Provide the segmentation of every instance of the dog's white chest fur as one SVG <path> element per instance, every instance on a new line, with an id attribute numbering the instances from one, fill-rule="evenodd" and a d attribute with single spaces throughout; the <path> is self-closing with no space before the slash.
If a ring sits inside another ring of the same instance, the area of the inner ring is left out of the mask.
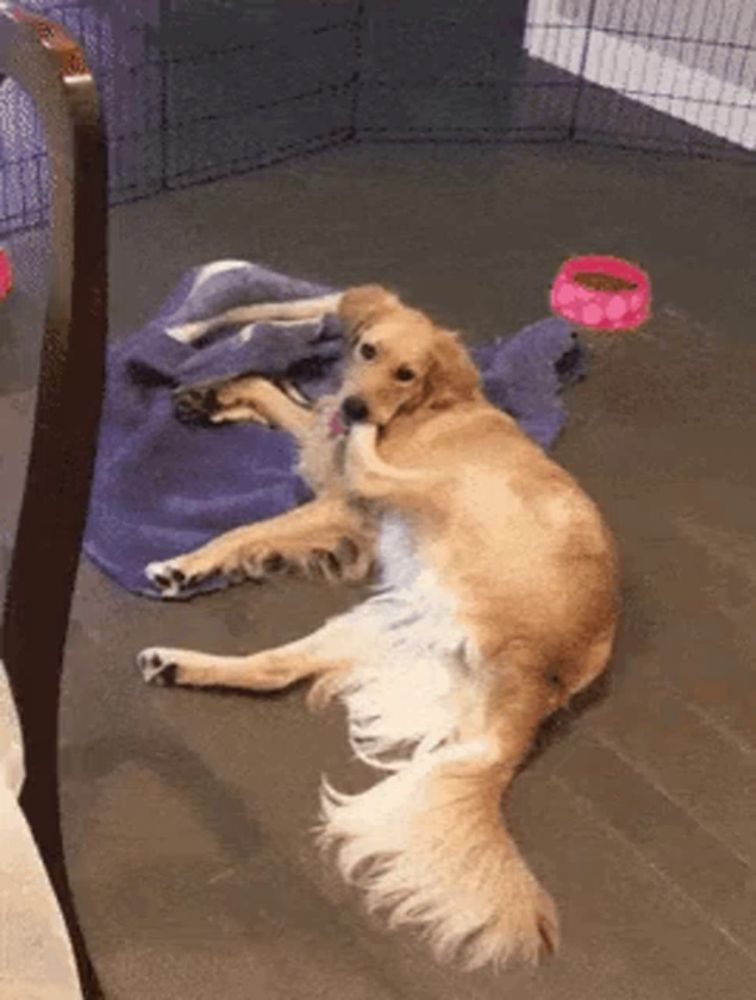
<path id="1" fill-rule="evenodd" d="M 349 714 L 350 736 L 354 752 L 373 766 L 396 770 L 417 750 L 431 751 L 452 736 L 459 709 L 453 705 L 459 682 L 466 670 L 463 657 L 467 637 L 456 621 L 453 602 L 430 568 L 422 564 L 405 521 L 391 513 L 382 519 L 378 545 L 381 575 L 377 593 L 348 614 L 351 625 L 364 636 L 364 654 L 351 673 L 342 697 Z"/>

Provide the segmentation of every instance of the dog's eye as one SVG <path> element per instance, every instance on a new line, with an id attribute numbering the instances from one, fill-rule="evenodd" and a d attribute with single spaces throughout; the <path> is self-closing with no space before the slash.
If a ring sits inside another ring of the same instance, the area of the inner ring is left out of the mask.
<path id="1" fill-rule="evenodd" d="M 408 382 L 414 379 L 415 375 L 413 370 L 406 366 L 402 366 L 395 371 L 395 378 L 399 381 Z"/>
<path id="2" fill-rule="evenodd" d="M 373 345 L 368 343 L 363 343 L 360 348 L 360 354 L 364 359 L 369 360 L 373 359 L 376 355 L 376 349 Z"/>

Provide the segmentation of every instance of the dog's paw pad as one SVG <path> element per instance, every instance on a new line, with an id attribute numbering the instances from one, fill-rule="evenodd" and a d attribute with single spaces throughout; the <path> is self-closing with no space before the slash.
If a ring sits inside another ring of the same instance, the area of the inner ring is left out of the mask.
<path id="1" fill-rule="evenodd" d="M 137 662 L 145 682 L 154 686 L 173 686 L 176 682 L 178 666 L 158 650 L 148 649 L 139 654 Z"/>
<path id="2" fill-rule="evenodd" d="M 200 576 L 196 574 L 190 576 L 170 562 L 152 562 L 145 569 L 145 574 L 155 588 L 161 592 L 162 596 L 167 597 L 176 596 L 187 590 L 200 580 Z"/>
<path id="3" fill-rule="evenodd" d="M 174 413 L 178 420 L 184 423 L 206 423 L 217 412 L 219 405 L 217 395 L 213 389 L 204 389 L 194 388 L 186 390 L 182 390 L 176 394 L 174 401 Z"/>

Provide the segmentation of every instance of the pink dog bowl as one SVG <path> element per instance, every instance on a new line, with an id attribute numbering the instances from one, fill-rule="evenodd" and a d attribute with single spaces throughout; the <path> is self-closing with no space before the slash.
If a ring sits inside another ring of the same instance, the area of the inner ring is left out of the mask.
<path id="1" fill-rule="evenodd" d="M 10 263 L 6 254 L 0 249 L 0 301 L 6 296 L 11 289 L 12 285 L 12 277 Z"/>
<path id="2" fill-rule="evenodd" d="M 575 324 L 587 328 L 605 331 L 633 330 L 648 318 L 650 303 L 650 282 L 644 271 L 626 261 L 612 256 L 589 255 L 571 258 L 561 266 L 551 287 L 550 304 L 552 311 Z"/>

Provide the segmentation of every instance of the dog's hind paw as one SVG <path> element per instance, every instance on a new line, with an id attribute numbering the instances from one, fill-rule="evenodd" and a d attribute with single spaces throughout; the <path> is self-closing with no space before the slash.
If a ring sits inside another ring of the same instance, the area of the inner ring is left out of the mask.
<path id="1" fill-rule="evenodd" d="M 167 650 L 161 650 L 157 648 L 149 648 L 142 651 L 137 658 L 137 664 L 145 682 L 155 686 L 173 686 L 176 682 L 176 677 L 178 666 L 170 657 Z"/>

